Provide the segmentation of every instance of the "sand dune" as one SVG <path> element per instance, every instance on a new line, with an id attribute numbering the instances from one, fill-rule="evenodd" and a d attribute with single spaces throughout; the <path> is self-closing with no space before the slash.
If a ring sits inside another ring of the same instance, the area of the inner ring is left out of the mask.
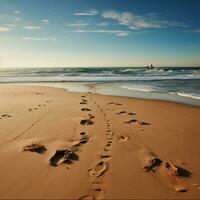
<path id="1" fill-rule="evenodd" d="M 0 199 L 7 199 L 137 199 L 200 199 L 200 162 L 199 158 L 200 152 L 200 125 L 199 121 L 200 113 L 199 107 L 189 106 L 181 104 L 158 101 L 100 95 L 91 93 L 84 94 L 67 92 L 61 89 L 42 87 L 5 85 L 0 87 L 0 163 L 1 167 L 0 174 Z"/>

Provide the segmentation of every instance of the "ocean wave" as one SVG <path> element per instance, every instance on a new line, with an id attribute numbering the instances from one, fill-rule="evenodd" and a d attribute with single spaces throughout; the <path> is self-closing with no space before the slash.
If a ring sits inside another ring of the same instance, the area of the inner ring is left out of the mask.
<path id="1" fill-rule="evenodd" d="M 115 76 L 119 76 L 136 77 L 141 76 L 150 77 L 161 76 L 161 79 L 163 76 L 167 76 L 174 77 L 179 76 L 186 77 L 190 75 L 193 75 L 200 78 L 200 68 L 190 68 L 192 69 L 184 68 L 157 68 L 151 69 L 143 68 L 117 67 L 119 68 L 114 67 L 110 68 L 102 67 L 103 68 L 98 67 L 100 68 L 42 68 L 18 69 L 13 70 L 11 69 L 1 69 L 0 72 L 0 77 L 3 76 L 35 76 L 89 76 L 111 76 L 111 77 Z"/>
<path id="2" fill-rule="evenodd" d="M 199 76 L 190 75 L 186 77 L 186 76 L 137 76 L 105 76 L 99 75 L 97 74 L 92 76 L 87 74 L 77 75 L 73 74 L 73 76 L 63 76 L 63 74 L 59 74 L 59 75 L 50 76 L 46 75 L 36 76 L 35 75 L 31 76 L 25 75 L 27 76 L 0 76 L 0 83 L 11 82 L 39 82 L 43 81 L 48 82 L 60 82 L 58 81 L 67 82 L 72 82 L 76 81 L 83 82 L 90 82 L 94 81 L 99 82 L 119 82 L 138 81 L 156 81 L 175 80 L 200 80 Z"/>
<path id="3" fill-rule="evenodd" d="M 80 82 L 81 84 L 94 82 L 95 83 L 111 83 L 118 84 L 121 88 L 138 91 L 145 92 L 152 92 L 167 93 L 174 92 L 173 94 L 190 98 L 200 99 L 199 89 L 200 87 L 200 68 L 156 68 L 152 69 L 142 68 L 130 68 L 126 67 L 110 68 L 102 67 L 104 68 L 32 68 L 23 69 L 25 68 L 17 69 L 0 69 L 0 83 L 35 83 L 41 83 L 54 85 L 61 83 Z"/>
<path id="4" fill-rule="evenodd" d="M 180 96 L 191 98 L 195 99 L 199 99 L 200 101 L 200 96 L 198 94 L 188 93 L 175 92 L 175 94 L 179 95 Z"/>
<path id="5" fill-rule="evenodd" d="M 172 92 L 162 91 L 161 89 L 153 87 L 148 87 L 147 89 L 146 85 L 138 87 L 136 86 L 131 86 L 119 85 L 116 87 L 118 87 L 130 90 L 144 92 L 153 92 L 171 94 L 180 96 L 194 99 L 200 100 L 200 95 L 198 94 L 191 93 L 177 92 Z"/>
<path id="6" fill-rule="evenodd" d="M 142 88 L 133 87 L 127 86 L 117 86 L 121 88 L 137 91 L 148 92 L 153 92 L 154 90 Z"/>
<path id="7" fill-rule="evenodd" d="M 141 69 L 138 70 L 137 68 L 137 70 L 135 69 L 130 68 L 132 69 L 127 68 L 129 69 L 124 69 L 120 70 L 121 73 L 132 72 L 141 71 Z"/>

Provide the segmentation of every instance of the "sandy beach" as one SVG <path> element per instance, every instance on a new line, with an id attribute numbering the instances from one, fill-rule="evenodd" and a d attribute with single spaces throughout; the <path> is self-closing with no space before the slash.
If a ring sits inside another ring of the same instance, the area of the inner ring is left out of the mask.
<path id="1" fill-rule="evenodd" d="M 0 199 L 7 199 L 200 199 L 200 150 L 199 146 L 200 142 L 200 107 L 155 100 L 145 100 L 125 97 L 107 96 L 90 93 L 74 93 L 63 90 L 48 87 L 1 85 L 0 90 L 0 178 Z"/>

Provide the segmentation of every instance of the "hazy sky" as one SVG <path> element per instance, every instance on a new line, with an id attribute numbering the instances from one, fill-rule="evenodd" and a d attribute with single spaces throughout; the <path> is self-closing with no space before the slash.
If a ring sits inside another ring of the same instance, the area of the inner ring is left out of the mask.
<path id="1" fill-rule="evenodd" d="M 157 66 L 192 66 L 200 65 L 200 0 L 111 0 L 0 0 L 0 67 L 24 67 L 67 66 L 71 67 L 76 66 L 145 66 L 151 63 Z"/>

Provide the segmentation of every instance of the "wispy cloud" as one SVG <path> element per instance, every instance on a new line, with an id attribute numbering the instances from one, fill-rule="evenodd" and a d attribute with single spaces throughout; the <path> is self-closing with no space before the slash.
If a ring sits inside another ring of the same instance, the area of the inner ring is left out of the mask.
<path id="1" fill-rule="evenodd" d="M 89 30 L 85 29 L 78 29 L 80 30 L 67 31 L 70 32 L 85 33 L 101 33 L 114 34 L 114 35 L 122 37 L 123 36 L 127 36 L 131 33 L 129 31 L 117 30 L 112 30 L 96 29 Z"/>
<path id="2" fill-rule="evenodd" d="M 47 24 L 49 24 L 49 20 L 48 19 L 44 19 L 43 18 L 42 23 Z"/>
<path id="3" fill-rule="evenodd" d="M 22 13 L 18 10 L 14 10 L 14 14 L 19 14 Z"/>
<path id="4" fill-rule="evenodd" d="M 98 15 L 99 12 L 95 9 L 92 9 L 84 12 L 74 13 L 75 16 L 93 16 Z"/>
<path id="5" fill-rule="evenodd" d="M 49 37 L 26 37 L 21 40 L 28 41 L 58 41 L 58 39 L 57 38 Z"/>
<path id="6" fill-rule="evenodd" d="M 13 28 L 17 25 L 13 24 L 6 24 L 5 27 L 12 28 Z"/>
<path id="7" fill-rule="evenodd" d="M 79 22 L 65 24 L 65 26 L 72 27 L 78 27 L 87 26 L 90 24 L 88 22 L 82 21 L 77 21 Z"/>
<path id="8" fill-rule="evenodd" d="M 31 30 L 39 30 L 43 28 L 40 26 L 24 26 L 24 29 Z"/>
<path id="9" fill-rule="evenodd" d="M 197 29 L 192 30 L 192 32 L 197 33 L 199 34 L 200 32 L 200 28 L 195 28 Z"/>
<path id="10" fill-rule="evenodd" d="M 14 22 L 18 22 L 22 21 L 22 19 L 18 17 L 16 17 L 15 19 L 14 17 Z"/>
<path id="11" fill-rule="evenodd" d="M 148 17 L 136 15 L 136 14 L 129 12 L 120 12 L 113 10 L 108 10 L 110 11 L 105 11 L 102 13 L 102 17 L 105 18 L 115 20 L 119 25 L 123 25 L 128 26 L 129 29 L 134 30 L 144 29 L 151 28 L 157 28 L 176 27 L 188 27 L 186 24 L 174 21 L 175 22 L 160 20 L 158 20 L 155 14 L 148 15 Z"/>
<path id="12" fill-rule="evenodd" d="M 10 27 L 0 26 L 0 32 L 7 32 L 11 30 L 11 28 Z"/>

